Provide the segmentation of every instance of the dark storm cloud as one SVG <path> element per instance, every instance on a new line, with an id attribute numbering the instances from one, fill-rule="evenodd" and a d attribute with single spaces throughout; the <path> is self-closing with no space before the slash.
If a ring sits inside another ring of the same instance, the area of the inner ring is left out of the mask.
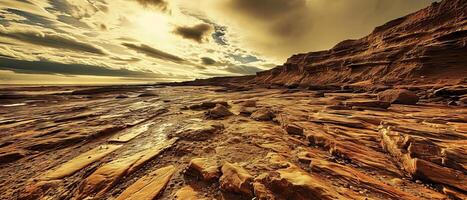
<path id="1" fill-rule="evenodd" d="M 45 17 L 32 13 L 25 11 L 9 8 L 4 10 L 6 11 L 23 17 L 27 19 L 25 20 L 17 20 L 23 23 L 31 25 L 37 25 L 41 26 L 48 27 L 54 26 L 55 22 Z"/>
<path id="2" fill-rule="evenodd" d="M 228 5 L 237 10 L 237 11 L 255 18 L 259 18 L 263 20 L 270 20 L 282 17 L 286 15 L 295 10 L 300 10 L 306 6 L 306 0 L 230 0 Z"/>
<path id="3" fill-rule="evenodd" d="M 186 15 L 194 17 L 211 26 L 211 30 L 213 29 L 211 36 L 214 41 L 215 42 L 220 45 L 228 45 L 228 42 L 226 36 L 227 30 L 227 26 L 220 25 L 211 20 L 204 15 L 197 13 L 190 12 L 186 10 L 182 10 L 182 14 L 183 13 Z"/>
<path id="4" fill-rule="evenodd" d="M 123 43 L 122 45 L 139 53 L 141 53 L 154 58 L 169 61 L 176 63 L 180 63 L 178 64 L 185 62 L 185 60 L 179 57 L 162 51 L 151 47 L 147 45 L 143 44 L 138 45 L 130 43 Z"/>
<path id="5" fill-rule="evenodd" d="M 217 63 L 214 59 L 207 57 L 202 57 L 201 59 L 201 63 L 204 65 L 215 65 Z"/>
<path id="6" fill-rule="evenodd" d="M 181 36 L 186 39 L 190 39 L 195 41 L 199 43 L 202 43 L 207 35 L 211 32 L 212 28 L 212 26 L 208 24 L 206 24 L 202 23 L 204 24 L 200 24 L 190 27 L 185 26 L 179 27 L 177 27 L 174 32 L 176 34 Z"/>
<path id="7" fill-rule="evenodd" d="M 101 55 L 106 55 L 106 53 L 101 49 L 90 44 L 84 43 L 76 40 L 72 38 L 60 35 L 54 34 L 49 34 L 37 32 L 0 32 L 0 36 L 15 39 L 24 42 L 37 45 L 55 48 L 61 49 L 65 49 L 80 52 L 84 52 Z"/>
<path id="8" fill-rule="evenodd" d="M 342 40 L 360 38 L 369 33 L 374 27 L 422 8 L 428 5 L 435 0 L 361 0 L 355 1 L 341 0 L 226 0 L 219 3 L 217 16 L 225 17 L 242 30 L 243 37 L 242 41 L 259 54 L 271 56 L 284 60 L 291 55 L 296 53 L 322 50 L 330 48 Z"/>
<path id="9" fill-rule="evenodd" d="M 264 71 L 261 69 L 253 66 L 249 66 L 241 65 L 239 66 L 230 66 L 226 68 L 225 67 L 225 71 L 227 71 L 233 73 L 244 75 L 251 75 L 257 73 L 255 72 Z"/>
<path id="10" fill-rule="evenodd" d="M 168 9 L 168 2 L 164 0 L 136 0 L 137 2 L 146 7 L 151 7 L 156 8 L 162 11 L 167 11 Z"/>
<path id="11" fill-rule="evenodd" d="M 244 20 L 262 25 L 274 35 L 282 37 L 293 37 L 300 36 L 311 26 L 307 25 L 310 21 L 311 13 L 307 8 L 307 4 L 306 0 L 229 0 L 226 5 L 233 15 L 239 15 L 244 18 Z"/>
<path id="12" fill-rule="evenodd" d="M 0 69 L 9 70 L 16 72 L 14 73 L 37 74 L 51 74 L 74 75 L 89 75 L 96 76 L 129 77 L 158 77 L 158 74 L 131 70 L 125 69 L 112 69 L 104 67 L 91 65 L 79 64 L 69 64 L 47 61 L 29 61 L 6 58 L 0 57 Z"/>

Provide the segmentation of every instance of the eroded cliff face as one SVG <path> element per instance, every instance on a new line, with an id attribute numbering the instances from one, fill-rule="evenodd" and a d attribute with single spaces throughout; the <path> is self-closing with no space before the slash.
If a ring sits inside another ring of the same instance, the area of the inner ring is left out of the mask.
<path id="1" fill-rule="evenodd" d="M 307 86 L 314 85 L 364 83 L 371 85 L 379 84 L 384 85 L 421 83 L 426 84 L 458 84 L 463 82 L 467 73 L 467 21 L 467 0 L 444 0 L 412 14 L 396 19 L 376 28 L 369 36 L 356 40 L 344 40 L 329 50 L 294 55 L 288 59 L 286 63 L 270 70 L 258 73 L 252 83 Z"/>

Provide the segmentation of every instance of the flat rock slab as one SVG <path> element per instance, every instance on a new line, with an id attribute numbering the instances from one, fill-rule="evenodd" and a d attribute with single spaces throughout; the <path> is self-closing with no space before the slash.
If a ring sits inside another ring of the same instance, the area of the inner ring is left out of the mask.
<path id="1" fill-rule="evenodd" d="M 220 172 L 220 168 L 217 164 L 215 160 L 213 160 L 206 158 L 195 158 L 190 161 L 188 168 L 186 172 L 195 176 L 198 176 L 202 178 L 202 180 L 207 181 L 214 181 L 218 179 L 221 175 Z"/>
<path id="2" fill-rule="evenodd" d="M 108 145 L 102 145 L 86 152 L 61 165 L 61 166 L 54 170 L 50 171 L 38 178 L 40 180 L 55 180 L 63 178 L 71 175 L 90 164 L 95 162 L 99 160 L 110 153 L 121 147 L 123 145 L 114 145 L 110 144 Z"/>
<path id="3" fill-rule="evenodd" d="M 228 192 L 232 192 L 242 194 L 248 196 L 252 196 L 253 193 L 251 184 L 253 179 L 253 176 L 247 171 L 237 164 L 225 163 L 222 167 L 222 175 L 220 179 L 220 188 L 224 191 Z"/>
<path id="4" fill-rule="evenodd" d="M 164 150 L 174 144 L 177 138 L 172 139 L 167 141 L 153 147 L 132 155 L 127 157 L 120 158 L 106 164 L 98 168 L 97 170 L 84 180 L 79 189 L 75 195 L 81 199 L 96 194 L 96 196 L 101 196 L 119 181 L 123 177 L 132 173 L 140 168 L 144 164 L 158 155 Z"/>
<path id="5" fill-rule="evenodd" d="M 110 142 L 119 142 L 124 143 L 129 141 L 143 133 L 149 130 L 149 127 L 155 123 L 147 123 L 124 131 L 124 132 L 117 135 L 113 137 L 108 140 Z"/>
<path id="6" fill-rule="evenodd" d="M 184 186 L 175 193 L 174 198 L 177 200 L 209 200 L 206 198 L 199 197 L 200 195 L 198 192 L 193 189 L 193 187 L 189 186 Z"/>
<path id="7" fill-rule="evenodd" d="M 381 101 L 375 100 L 351 100 L 343 102 L 345 103 L 343 104 L 348 107 L 370 107 L 377 108 L 386 109 L 392 105 L 388 102 Z"/>
<path id="8" fill-rule="evenodd" d="M 363 128 L 365 127 L 363 123 L 361 121 L 350 118 L 346 116 L 334 114 L 332 114 L 320 112 L 321 113 L 316 113 L 310 116 L 309 115 L 310 121 L 320 123 L 328 123 L 345 126 L 355 128 Z"/>
<path id="9" fill-rule="evenodd" d="M 322 160 L 316 160 L 310 165 L 311 169 L 315 172 L 321 172 L 332 175 L 332 177 L 348 183 L 352 183 L 353 185 L 358 187 L 367 189 L 385 196 L 388 198 L 406 199 L 408 200 L 417 198 L 409 193 L 406 193 L 384 183 L 372 177 L 350 167 L 343 165 Z"/>
<path id="10" fill-rule="evenodd" d="M 176 170 L 175 166 L 171 165 L 154 171 L 144 176 L 138 180 L 122 192 L 115 200 L 152 200 L 156 198 L 164 189 L 167 185 Z"/>
<path id="11" fill-rule="evenodd" d="M 310 200 L 315 199 L 331 200 L 332 199 L 346 199 L 334 190 L 331 185 L 317 177 L 310 174 L 293 164 L 284 159 L 285 158 L 275 153 L 270 153 L 268 157 L 271 163 L 280 166 L 288 166 L 288 167 L 279 169 L 275 171 L 259 175 L 255 180 L 254 187 L 254 194 L 261 199 L 271 199 L 268 197 L 274 197 L 278 199 Z"/>

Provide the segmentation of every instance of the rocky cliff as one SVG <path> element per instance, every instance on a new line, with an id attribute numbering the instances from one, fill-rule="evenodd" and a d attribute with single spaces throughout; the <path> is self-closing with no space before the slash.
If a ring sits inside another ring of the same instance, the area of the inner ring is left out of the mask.
<path id="1" fill-rule="evenodd" d="M 286 63 L 270 70 L 257 73 L 257 75 L 250 83 L 308 86 L 312 85 L 347 84 L 389 85 L 400 84 L 458 84 L 464 82 L 467 72 L 467 0 L 444 0 L 412 14 L 393 20 L 381 26 L 375 28 L 373 32 L 367 36 L 357 40 L 346 40 L 339 43 L 329 50 L 294 55 L 288 59 Z"/>

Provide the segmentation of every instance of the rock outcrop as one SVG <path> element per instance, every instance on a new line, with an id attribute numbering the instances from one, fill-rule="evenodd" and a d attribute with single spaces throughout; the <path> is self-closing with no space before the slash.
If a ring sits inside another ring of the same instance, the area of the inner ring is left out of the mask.
<path id="1" fill-rule="evenodd" d="M 339 43 L 329 50 L 293 55 L 282 65 L 267 71 L 258 72 L 253 82 L 267 84 L 311 86 L 316 85 L 343 85 L 351 83 L 357 83 L 390 85 L 403 82 L 411 84 L 415 81 L 425 83 L 458 83 L 465 80 L 467 58 L 464 54 L 467 50 L 467 32 L 466 28 L 467 22 L 467 2 L 463 0 L 444 0 L 412 14 L 396 19 L 376 28 L 370 35 L 356 40 L 346 40 Z"/>
<path id="2" fill-rule="evenodd" d="M 405 89 L 389 89 L 391 90 L 386 90 L 378 94 L 378 99 L 382 101 L 398 104 L 403 104 L 412 105 L 416 104 L 419 100 L 419 97 L 415 93 Z"/>

